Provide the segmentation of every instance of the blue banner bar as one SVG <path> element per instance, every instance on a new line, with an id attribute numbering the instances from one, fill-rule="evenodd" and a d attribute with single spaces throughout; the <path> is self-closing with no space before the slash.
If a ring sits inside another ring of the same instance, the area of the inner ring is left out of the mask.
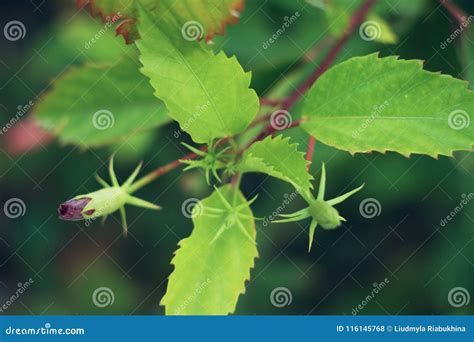
<path id="1" fill-rule="evenodd" d="M 118 316 L 0 316 L 0 341 L 144 341 L 204 341 L 208 342 L 241 341 L 249 342 L 256 341 L 288 342 L 331 341 L 425 341 L 474 342 L 474 316 L 244 316 L 210 317 Z"/>

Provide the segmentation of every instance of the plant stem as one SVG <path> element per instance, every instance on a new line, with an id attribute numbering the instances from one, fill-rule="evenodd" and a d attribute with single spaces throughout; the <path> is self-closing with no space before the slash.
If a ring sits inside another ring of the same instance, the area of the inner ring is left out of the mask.
<path id="1" fill-rule="evenodd" d="M 301 86 L 289 96 L 284 102 L 283 109 L 290 109 L 309 89 L 320 76 L 326 71 L 327 71 L 336 58 L 339 53 L 352 35 L 364 20 L 366 16 L 378 0 L 366 0 L 354 14 L 351 18 L 342 36 L 338 40 L 318 67 Z"/>
<path id="2" fill-rule="evenodd" d="M 197 158 L 199 156 L 195 153 L 190 153 L 179 159 L 173 161 L 163 166 L 159 167 L 153 171 L 146 175 L 141 178 L 137 181 L 129 188 L 129 192 L 131 193 L 135 192 L 145 186 L 152 182 L 156 179 L 182 165 L 181 160 L 192 160 Z"/>
<path id="3" fill-rule="evenodd" d="M 305 157 L 307 161 L 312 161 L 314 152 L 315 144 L 316 141 L 314 137 L 310 135 L 309 139 L 307 151 L 306 153 L 306 157 Z M 310 169 L 310 165 L 312 164 L 308 164 L 307 168 Z"/>
<path id="4" fill-rule="evenodd" d="M 440 4 L 453 16 L 458 23 L 458 24 L 463 25 L 466 21 L 467 17 L 466 13 L 462 10 L 456 5 L 449 0 L 439 0 Z"/>
<path id="5" fill-rule="evenodd" d="M 260 98 L 261 105 L 280 105 L 282 109 L 289 109 L 306 93 L 317 79 L 326 71 L 327 71 L 351 36 L 363 21 L 368 13 L 378 0 L 366 0 L 351 18 L 349 23 L 344 33 L 338 40 L 318 67 L 298 88 L 283 101 L 277 101 Z M 199 156 L 193 152 L 183 157 L 158 168 L 141 178 L 130 187 L 130 192 L 134 192 L 147 185 L 163 175 L 173 170 L 182 165 L 181 160 L 187 159 L 191 160 L 195 159 Z M 239 153 L 241 153 L 255 142 L 263 139 L 279 130 L 269 124 Z M 315 139 L 311 136 L 306 157 L 310 161 L 313 156 Z M 271 113 L 258 119 L 248 127 L 255 127 L 255 124 L 266 121 Z M 292 128 L 300 125 L 301 120 L 296 120 L 284 129 Z M 230 137 L 221 140 L 219 144 L 229 141 Z M 207 147 L 201 150 L 206 151 Z M 234 181 L 239 179 L 235 177 Z"/>

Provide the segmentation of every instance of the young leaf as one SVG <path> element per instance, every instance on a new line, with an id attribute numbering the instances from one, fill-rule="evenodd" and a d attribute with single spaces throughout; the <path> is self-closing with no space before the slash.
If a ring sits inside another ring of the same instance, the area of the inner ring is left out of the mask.
<path id="1" fill-rule="evenodd" d="M 280 135 L 274 138 L 269 137 L 252 145 L 245 152 L 241 161 L 236 169 L 240 172 L 261 172 L 290 183 L 298 190 L 308 194 L 312 187 L 311 182 L 313 178 L 307 170 L 309 162 L 305 159 L 304 154 L 297 149 L 298 144 L 290 144 L 290 138 L 284 138 Z"/>
<path id="2" fill-rule="evenodd" d="M 245 292 L 245 282 L 250 276 L 250 270 L 254 265 L 254 260 L 258 255 L 255 239 L 256 235 L 255 224 L 252 212 L 247 201 L 237 188 L 228 185 L 215 190 L 212 195 L 196 204 L 193 211 L 193 218 L 194 228 L 190 237 L 180 241 L 178 249 L 172 261 L 175 269 L 169 278 L 167 292 L 160 303 L 165 306 L 167 315 L 223 315 L 234 312 L 239 295 Z"/>
<path id="3" fill-rule="evenodd" d="M 138 25 L 138 29 L 142 38 L 136 43 L 141 53 L 140 60 L 143 64 L 142 73 L 149 77 L 157 97 L 163 101 L 169 110 L 169 115 L 180 123 L 181 128 L 190 134 L 194 141 L 198 143 L 208 143 L 212 139 L 232 135 L 243 131 L 256 115 L 259 107 L 259 102 L 255 91 L 249 88 L 251 77 L 250 73 L 245 73 L 235 57 L 229 58 L 222 52 L 215 55 L 202 44 L 184 39 L 177 21 L 172 15 L 164 16 L 156 21 L 140 6 L 140 19 Z"/>
<path id="4" fill-rule="evenodd" d="M 95 146 L 110 143 L 138 132 L 150 129 L 168 122 L 167 111 L 163 104 L 153 96 L 153 90 L 148 83 L 145 77 L 138 72 L 136 62 L 128 58 L 120 61 L 114 65 L 96 66 L 91 64 L 80 67 L 75 67 L 55 82 L 54 87 L 43 99 L 38 105 L 36 113 L 39 123 L 46 129 L 58 134 L 61 141 L 85 147 Z"/>
<path id="5" fill-rule="evenodd" d="M 198 22 L 202 31 L 199 33 L 209 41 L 216 34 L 224 34 L 227 24 L 232 24 L 237 22 L 240 14 L 243 10 L 244 6 L 244 0 L 182 0 L 178 1 L 174 0 L 142 0 L 140 1 L 145 7 L 155 18 L 159 18 L 163 13 L 163 7 L 159 6 L 165 6 L 177 15 L 181 23 L 190 22 Z M 139 37 L 135 25 L 136 17 L 137 19 L 136 6 L 137 0 L 76 0 L 79 7 L 89 5 L 90 12 L 93 16 L 100 15 L 103 21 L 108 21 L 118 15 L 121 19 L 116 29 L 117 34 L 122 34 L 128 44 Z"/>
<path id="6" fill-rule="evenodd" d="M 474 125 L 469 124 L 470 118 L 474 113 L 474 92 L 467 89 L 467 83 L 448 76 L 422 70 L 422 61 L 410 60 L 400 60 L 395 57 L 380 58 L 375 54 L 353 58 L 336 66 L 323 75 L 308 92 L 304 103 L 302 127 L 309 133 L 324 143 L 349 152 L 394 151 L 406 156 L 415 153 L 425 154 L 434 157 L 441 155 L 451 156 L 454 150 L 471 150 L 474 143 Z"/>

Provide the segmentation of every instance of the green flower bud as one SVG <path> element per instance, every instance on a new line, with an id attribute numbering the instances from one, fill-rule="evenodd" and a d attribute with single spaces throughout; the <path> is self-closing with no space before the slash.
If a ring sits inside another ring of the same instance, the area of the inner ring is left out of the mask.
<path id="1" fill-rule="evenodd" d="M 61 204 L 58 210 L 59 218 L 66 221 L 93 220 L 100 217 L 105 218 L 119 209 L 125 234 L 127 231 L 127 226 L 124 206 L 127 204 L 154 210 L 160 209 L 160 207 L 154 204 L 131 195 L 138 187 L 134 181 L 141 167 L 141 164 L 137 167 L 129 178 L 120 186 L 118 183 L 117 178 L 113 170 L 113 158 L 111 158 L 109 168 L 112 185 L 110 185 L 97 176 L 97 180 L 105 188 L 83 195 L 77 196 Z"/>

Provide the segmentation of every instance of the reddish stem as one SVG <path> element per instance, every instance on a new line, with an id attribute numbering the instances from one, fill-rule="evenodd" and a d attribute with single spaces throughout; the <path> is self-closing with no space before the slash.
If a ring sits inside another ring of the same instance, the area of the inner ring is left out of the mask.
<path id="1" fill-rule="evenodd" d="M 315 143 L 316 141 L 314 137 L 310 135 L 309 139 L 308 146 L 306 154 L 306 160 L 308 161 L 312 161 L 315 147 Z M 309 163 L 307 167 L 309 171 L 310 165 L 310 164 Z"/>
<path id="2" fill-rule="evenodd" d="M 439 0 L 440 4 L 445 7 L 445 8 L 455 19 L 460 25 L 463 25 L 466 21 L 467 16 L 466 13 L 453 3 L 449 0 Z"/>
<path id="3" fill-rule="evenodd" d="M 366 0 L 354 14 L 351 19 L 344 33 L 339 39 L 319 66 L 299 88 L 283 101 L 278 101 L 261 98 L 260 104 L 281 105 L 281 108 L 286 110 L 292 107 L 309 89 L 313 84 L 332 64 L 343 47 L 348 41 L 350 37 L 356 30 L 363 21 L 368 13 L 378 0 Z M 182 164 L 179 160 L 188 159 L 193 159 L 197 158 L 197 154 L 191 153 L 181 158 L 171 162 L 153 171 L 145 177 L 149 182 L 173 170 Z M 263 139 L 279 130 L 270 124 L 265 127 L 263 131 L 254 138 L 240 153 L 241 153 L 255 142 Z M 311 136 L 306 157 L 307 160 L 311 161 L 314 151 L 315 139 Z M 249 127 L 253 127 L 258 123 L 265 121 L 270 117 L 271 113 L 258 119 Z M 301 120 L 296 120 L 284 129 L 300 126 Z M 221 143 L 227 142 L 229 138 L 221 139 Z"/>
<path id="4" fill-rule="evenodd" d="M 348 41 L 351 36 L 361 24 L 369 12 L 378 0 L 366 0 L 351 18 L 349 23 L 345 30 L 344 34 L 340 37 L 336 43 L 329 52 L 325 59 L 321 63 L 318 67 L 302 85 L 285 100 L 283 108 L 288 109 L 292 107 L 309 89 L 314 83 L 332 64 L 343 47 Z"/>

